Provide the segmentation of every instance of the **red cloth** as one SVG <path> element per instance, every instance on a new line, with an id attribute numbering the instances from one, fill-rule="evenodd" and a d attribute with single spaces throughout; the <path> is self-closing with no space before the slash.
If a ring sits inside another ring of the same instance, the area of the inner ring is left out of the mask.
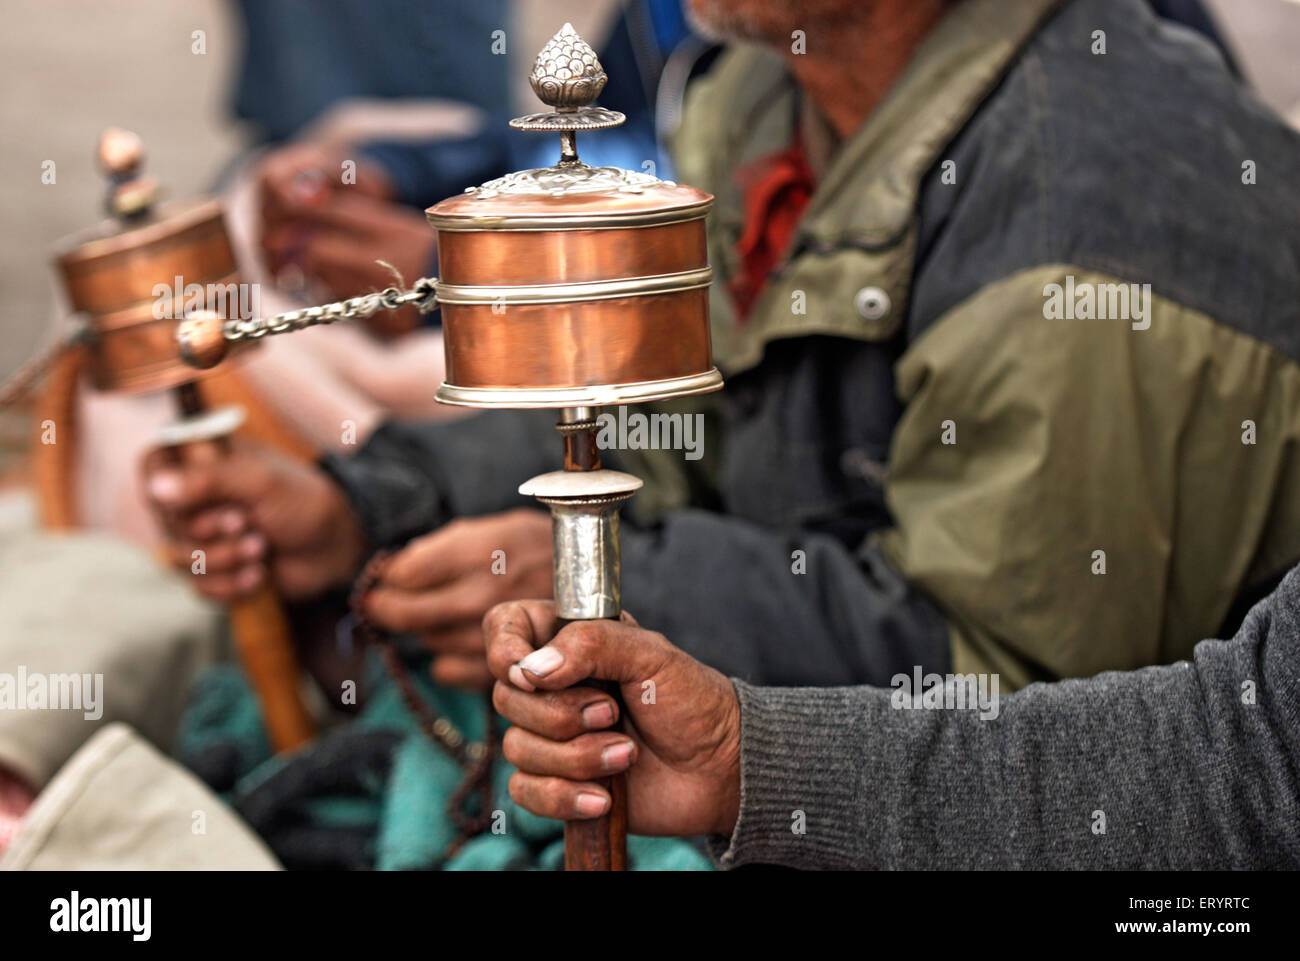
<path id="1" fill-rule="evenodd" d="M 22 820 L 34 799 L 34 792 L 24 783 L 0 767 L 0 854 L 3 854 L 21 827 Z"/>
<path id="2" fill-rule="evenodd" d="M 737 171 L 735 178 L 741 192 L 744 215 L 743 231 L 736 245 L 741 271 L 730 281 L 729 288 L 740 322 L 744 322 L 786 250 L 814 191 L 814 179 L 801 142 L 797 139 L 792 146 L 754 161 Z"/>

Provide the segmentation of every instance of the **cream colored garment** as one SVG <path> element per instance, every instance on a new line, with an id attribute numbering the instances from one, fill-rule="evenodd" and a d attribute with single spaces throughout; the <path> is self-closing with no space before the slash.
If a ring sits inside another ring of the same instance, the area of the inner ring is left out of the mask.
<path id="1" fill-rule="evenodd" d="M 0 862 L 0 870 L 274 870 L 280 867 L 265 845 L 198 779 L 151 747 L 125 724 L 115 723 L 100 730 L 72 757 L 37 798 Z"/>
<path id="2" fill-rule="evenodd" d="M 218 659 L 226 650 L 225 624 L 218 609 L 195 596 L 177 574 L 166 571 L 141 549 L 98 535 L 23 532 L 0 534 L 0 673 L 8 678 L 65 675 L 91 679 L 84 694 L 97 697 L 96 711 L 19 708 L 0 709 L 0 763 L 19 773 L 39 789 L 100 728 L 114 721 L 125 721 L 164 751 L 168 750 L 191 680 L 200 669 Z"/>
<path id="3" fill-rule="evenodd" d="M 21 774 L 39 793 L 0 861 L 2 869 L 170 869 L 277 868 L 274 858 L 214 793 L 151 745 L 167 750 L 193 676 L 226 652 L 224 621 L 216 608 L 194 596 L 180 577 L 166 570 L 139 548 L 98 535 L 13 531 L 0 535 L 0 683 L 8 683 L 12 700 L 15 680 L 79 676 L 82 700 L 78 709 L 34 708 L 25 683 L 18 692 L 26 703 L 0 708 L 0 765 Z"/>

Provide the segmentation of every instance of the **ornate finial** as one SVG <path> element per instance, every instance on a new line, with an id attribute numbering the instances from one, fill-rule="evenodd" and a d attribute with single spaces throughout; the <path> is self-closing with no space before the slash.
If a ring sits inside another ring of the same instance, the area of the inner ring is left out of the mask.
<path id="1" fill-rule="evenodd" d="M 622 113 L 595 106 L 594 102 L 604 88 L 608 78 L 593 49 L 580 37 L 569 23 L 565 23 L 539 53 L 530 76 L 530 83 L 537 96 L 553 110 L 513 119 L 509 125 L 516 130 L 557 131 L 562 134 L 561 164 L 577 163 L 575 135 L 577 131 L 602 129 L 621 125 L 626 119 Z"/>
<path id="2" fill-rule="evenodd" d="M 581 38 L 567 21 L 538 54 L 530 78 L 532 88 L 540 100 L 559 111 L 568 112 L 592 105 L 605 86 L 608 78 L 592 48 Z"/>
<path id="3" fill-rule="evenodd" d="M 97 154 L 100 167 L 108 175 L 117 179 L 124 179 L 137 173 L 143 163 L 145 152 L 141 138 L 134 132 L 115 127 L 108 127 L 102 133 L 99 141 Z"/>
<path id="4" fill-rule="evenodd" d="M 143 142 L 137 134 L 121 128 L 111 127 L 104 130 L 100 137 L 97 154 L 99 165 L 109 179 L 110 184 L 107 205 L 110 214 L 125 220 L 136 220 L 148 214 L 159 196 L 159 186 L 154 178 L 142 172 L 145 153 Z"/>

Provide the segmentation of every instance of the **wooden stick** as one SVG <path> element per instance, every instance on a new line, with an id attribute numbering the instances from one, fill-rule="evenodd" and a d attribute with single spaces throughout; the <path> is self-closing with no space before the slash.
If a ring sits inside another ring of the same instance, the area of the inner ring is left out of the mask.
<path id="1" fill-rule="evenodd" d="M 240 660 L 259 699 L 269 735 L 276 752 L 292 750 L 311 740 L 315 734 L 315 726 L 302 701 L 299 683 L 300 671 L 287 616 L 272 588 L 268 584 L 254 595 L 229 607 L 228 616 Z"/>
<path id="2" fill-rule="evenodd" d="M 79 433 L 77 419 L 77 397 L 82 374 L 86 366 L 86 350 L 82 345 L 68 347 L 54 363 L 39 394 L 36 410 L 36 420 L 38 427 L 47 420 L 52 422 L 57 432 L 55 444 L 34 444 L 32 456 L 33 487 L 36 492 L 39 514 L 43 526 L 48 529 L 70 529 L 78 526 L 80 509 L 76 480 Z"/>
<path id="3" fill-rule="evenodd" d="M 303 702 L 299 685 L 300 671 L 289 622 L 281 604 L 270 585 L 266 585 L 254 595 L 229 607 L 228 615 L 238 654 L 260 703 L 269 736 L 276 752 L 291 750 L 312 739 L 315 733 L 315 726 Z M 183 415 L 193 417 L 204 413 L 205 405 L 196 382 L 190 381 L 178 386 L 174 392 Z M 228 438 L 220 438 L 216 443 L 224 450 L 228 445 Z"/>
<path id="4" fill-rule="evenodd" d="M 612 801 L 609 811 L 600 817 L 592 819 L 566 821 L 564 831 L 565 853 L 565 870 L 570 871 L 627 871 L 627 783 L 625 774 L 621 773 L 610 777 L 597 779 L 598 783 L 610 793 Z M 599 681 L 584 682 L 607 692 L 618 702 L 620 718 L 624 716 L 622 699 L 617 684 Z"/>

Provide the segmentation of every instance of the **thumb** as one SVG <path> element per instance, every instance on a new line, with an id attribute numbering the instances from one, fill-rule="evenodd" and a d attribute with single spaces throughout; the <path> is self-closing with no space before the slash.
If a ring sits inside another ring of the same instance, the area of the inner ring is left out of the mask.
<path id="1" fill-rule="evenodd" d="M 536 688 L 551 690 L 566 688 L 589 679 L 610 681 L 621 684 L 638 683 L 660 671 L 672 649 L 667 640 L 660 635 L 621 621 L 597 620 L 573 622 L 564 627 L 549 643 L 521 659 L 518 664 L 522 676 Z"/>

